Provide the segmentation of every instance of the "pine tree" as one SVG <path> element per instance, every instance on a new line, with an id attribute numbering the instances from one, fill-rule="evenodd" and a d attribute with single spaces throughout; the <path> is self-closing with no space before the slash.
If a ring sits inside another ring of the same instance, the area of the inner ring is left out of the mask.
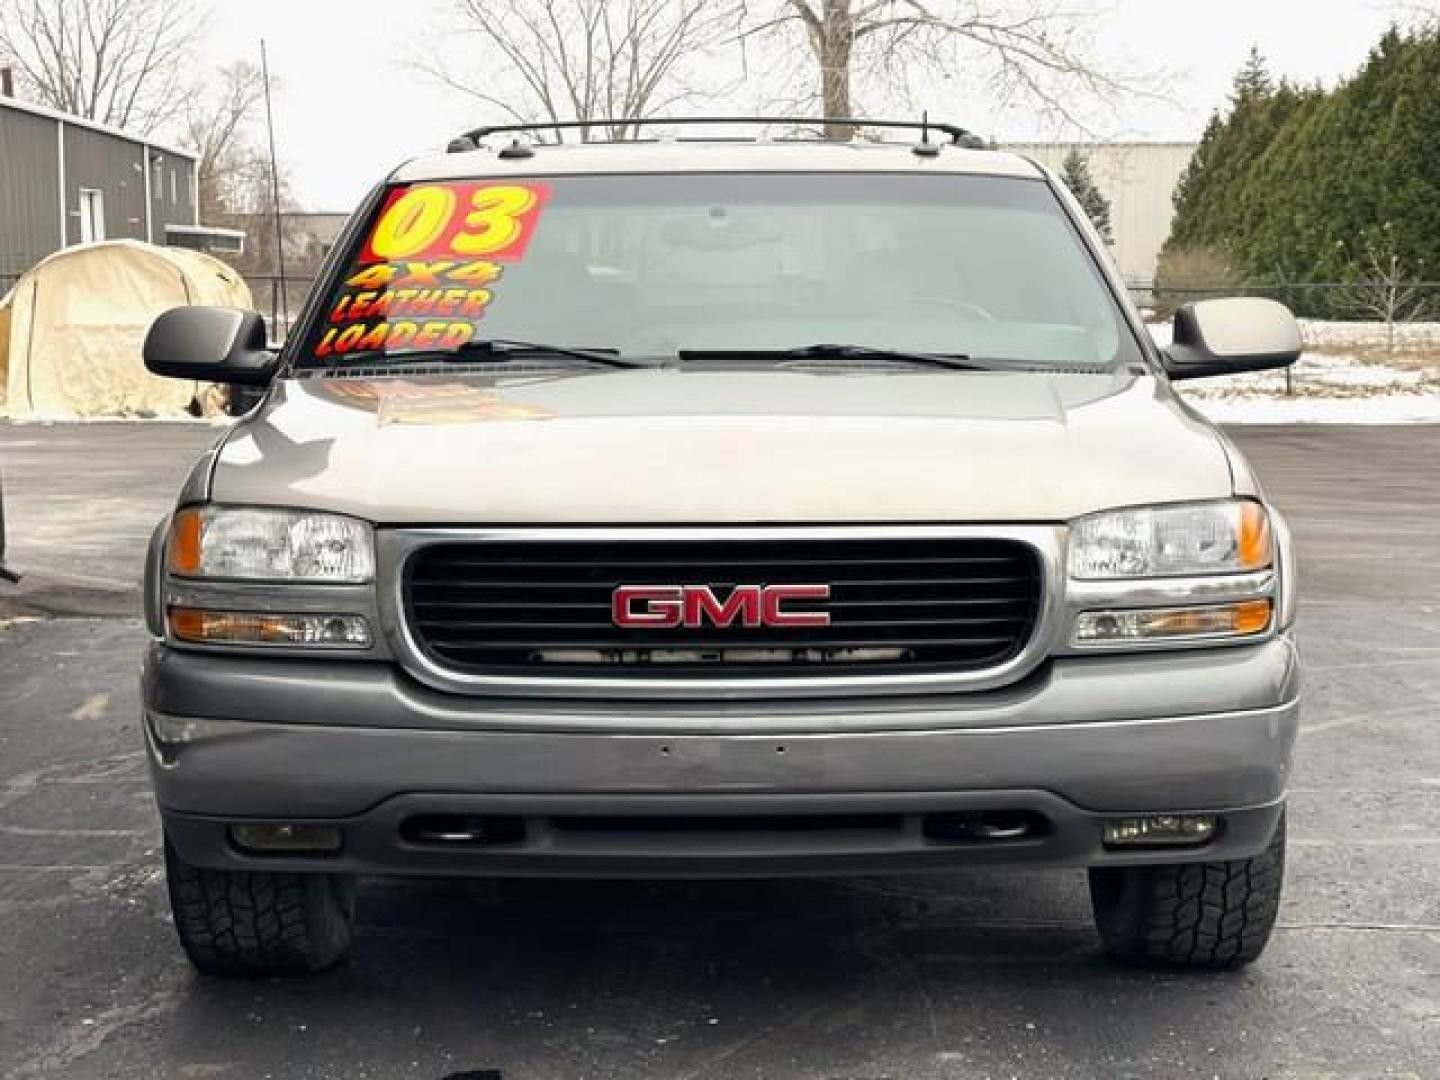
<path id="1" fill-rule="evenodd" d="M 1340 282 L 1346 290 L 1277 290 L 1304 314 L 1345 318 L 1362 314 L 1353 297 L 1405 295 L 1403 285 L 1440 270 L 1440 27 L 1406 34 L 1392 29 L 1381 38 L 1358 73 L 1330 91 L 1272 80 L 1255 53 L 1237 77 L 1228 110 L 1214 116 L 1175 196 L 1176 215 L 1166 256 L 1212 248 L 1223 252 L 1242 277 L 1251 283 Z M 1440 314 L 1440 297 L 1425 296 L 1427 317 Z"/>
<path id="2" fill-rule="evenodd" d="M 1274 91 L 1274 84 L 1264 57 L 1256 46 L 1252 45 L 1245 62 L 1234 80 L 1231 97 L 1232 108 L 1238 108 L 1251 101 L 1268 98 Z"/>
<path id="3" fill-rule="evenodd" d="M 1111 219 L 1111 203 L 1101 191 L 1093 178 L 1088 160 L 1078 149 L 1072 149 L 1062 162 L 1061 178 L 1083 208 L 1097 231 L 1108 246 L 1114 243 Z"/>
<path id="4" fill-rule="evenodd" d="M 1232 251 L 1239 207 L 1239 195 L 1256 162 L 1268 147 L 1277 119 L 1272 108 L 1278 91 L 1261 54 L 1253 48 L 1233 83 L 1228 109 L 1211 117 L 1196 153 L 1181 178 L 1174 197 L 1176 212 L 1166 252 L 1210 247 Z"/>

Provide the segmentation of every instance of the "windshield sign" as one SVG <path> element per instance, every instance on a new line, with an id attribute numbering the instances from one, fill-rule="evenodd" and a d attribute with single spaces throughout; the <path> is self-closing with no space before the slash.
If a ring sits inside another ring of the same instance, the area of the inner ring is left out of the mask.
<path id="1" fill-rule="evenodd" d="M 312 353 L 319 359 L 341 358 L 354 353 L 403 353 L 410 351 L 454 350 L 470 342 L 504 275 L 504 263 L 522 260 L 549 191 L 544 184 L 445 183 L 395 189 L 386 199 L 334 303 L 327 308 L 326 324 Z"/>
<path id="2" fill-rule="evenodd" d="M 953 174 L 849 173 L 695 173 L 440 181 L 397 186 L 387 192 L 307 332 L 298 365 L 324 369 L 436 360 L 494 364 L 527 345 L 532 354 L 609 356 L 617 367 L 651 362 L 772 363 L 799 356 L 878 360 L 881 353 L 936 354 L 958 369 L 1105 370 L 1139 359 L 1139 345 L 1095 259 L 1051 189 L 1040 180 Z"/>

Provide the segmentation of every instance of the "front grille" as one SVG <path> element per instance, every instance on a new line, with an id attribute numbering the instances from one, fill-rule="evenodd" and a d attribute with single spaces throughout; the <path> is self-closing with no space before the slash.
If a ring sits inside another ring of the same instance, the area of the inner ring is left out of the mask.
<path id="1" fill-rule="evenodd" d="M 1000 665 L 1021 652 L 1034 630 L 1041 606 L 1042 574 L 1037 551 L 1019 540 L 963 537 L 614 539 L 439 541 L 417 550 L 404 568 L 405 615 L 418 648 L 440 667 L 463 674 L 570 677 L 642 676 L 765 677 L 978 670 Z M 707 586 L 723 598 L 734 586 L 824 583 L 830 587 L 829 600 L 803 604 L 805 610 L 828 610 L 831 625 L 820 627 L 725 627 L 623 628 L 612 622 L 612 594 L 618 585 Z"/>

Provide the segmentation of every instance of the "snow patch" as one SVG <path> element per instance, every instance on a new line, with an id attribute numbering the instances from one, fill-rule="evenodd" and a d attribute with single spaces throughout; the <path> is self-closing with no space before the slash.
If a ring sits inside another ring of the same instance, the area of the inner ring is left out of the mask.
<path id="1" fill-rule="evenodd" d="M 1282 397 L 1216 398 L 1206 399 L 1186 398 L 1191 405 L 1213 422 L 1224 424 L 1323 424 L 1384 425 L 1440 423 L 1440 394 L 1412 395 L 1395 394 L 1364 398 Z"/>
<path id="2" fill-rule="evenodd" d="M 10 417 L 0 410 L 0 422 L 16 427 L 82 424 L 166 424 L 223 427 L 232 423 L 234 418 L 223 415 L 207 417 L 197 417 L 186 414 L 160 414 L 149 416 L 115 415 L 107 416 L 42 415 L 29 415 L 21 417 Z"/>
<path id="3" fill-rule="evenodd" d="M 1375 353 L 1386 348 L 1388 329 L 1383 323 L 1336 323 L 1302 319 L 1301 326 L 1307 350 L 1291 368 L 1182 382 L 1176 387 L 1182 398 L 1213 421 L 1224 423 L 1310 423 L 1369 424 L 1440 423 L 1440 323 L 1409 323 L 1396 326 L 1396 350 L 1421 348 L 1422 353 L 1409 352 L 1402 363 L 1389 363 L 1374 359 Z M 1158 324 L 1148 327 L 1157 344 L 1163 347 L 1171 341 L 1171 324 Z M 1366 350 L 1362 356 L 1346 350 Z M 1424 350 L 1433 344 L 1433 354 Z"/>

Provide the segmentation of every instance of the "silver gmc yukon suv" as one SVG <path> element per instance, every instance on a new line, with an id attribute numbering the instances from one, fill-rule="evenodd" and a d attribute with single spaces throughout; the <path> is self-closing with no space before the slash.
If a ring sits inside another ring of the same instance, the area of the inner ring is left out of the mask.
<path id="1" fill-rule="evenodd" d="M 1294 318 L 1262 299 L 1204 300 L 1175 314 L 1173 344 L 1157 349 L 1079 205 L 1050 172 L 943 125 L 893 125 L 890 141 L 706 138 L 553 145 L 522 129 L 482 129 L 395 171 L 367 197 L 332 252 L 285 347 L 273 352 L 257 313 L 197 306 L 166 312 L 149 332 L 144 359 L 155 374 L 269 389 L 195 467 L 148 553 L 144 724 L 177 931 L 188 956 L 204 972 L 261 973 L 325 969 L 349 948 L 356 876 L 738 877 L 883 874 L 972 866 L 1087 867 L 1100 938 L 1122 960 L 1196 968 L 1234 968 L 1258 957 L 1276 919 L 1284 861 L 1284 803 L 1297 717 L 1294 566 L 1289 533 L 1237 448 L 1174 394 L 1173 380 L 1288 365 L 1302 348 Z"/>

